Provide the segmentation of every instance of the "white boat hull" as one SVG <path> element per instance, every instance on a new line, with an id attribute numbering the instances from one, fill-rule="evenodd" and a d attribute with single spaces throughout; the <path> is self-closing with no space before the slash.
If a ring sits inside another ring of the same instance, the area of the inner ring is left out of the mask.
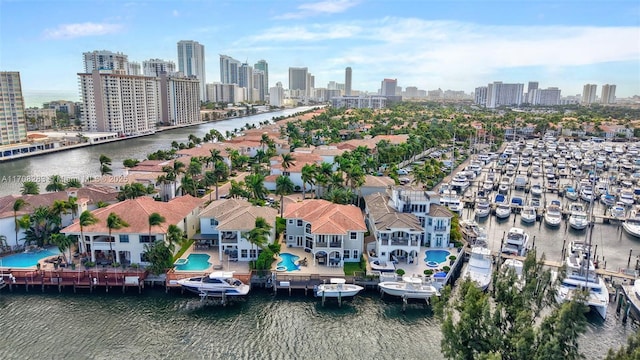
<path id="1" fill-rule="evenodd" d="M 626 222 L 625 221 L 622 225 L 623 229 L 630 235 L 635 237 L 640 238 L 640 225 L 631 224 Z"/>
<path id="2" fill-rule="evenodd" d="M 315 296 L 319 297 L 332 298 L 341 298 L 352 297 L 356 295 L 365 288 L 361 286 L 352 284 L 319 284 L 315 289 Z"/>
<path id="3" fill-rule="evenodd" d="M 422 285 L 418 287 L 408 286 L 403 282 L 390 281 L 388 282 L 383 282 L 379 283 L 379 287 L 383 293 L 393 296 L 404 297 L 412 299 L 427 299 L 433 296 L 439 296 L 438 292 L 436 288 L 430 285 Z"/>

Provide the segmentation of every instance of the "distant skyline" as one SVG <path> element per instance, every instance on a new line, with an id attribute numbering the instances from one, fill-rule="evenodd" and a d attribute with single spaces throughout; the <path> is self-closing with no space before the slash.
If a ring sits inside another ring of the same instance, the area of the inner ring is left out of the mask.
<path id="1" fill-rule="evenodd" d="M 75 93 L 78 100 L 78 73 L 83 71 L 82 53 L 95 50 L 107 50 L 126 53 L 131 61 L 141 62 L 153 58 L 177 61 L 176 43 L 181 40 L 194 40 L 205 46 L 206 78 L 208 83 L 219 81 L 219 54 L 225 54 L 252 65 L 262 58 L 269 64 L 269 87 L 277 83 L 288 84 L 288 67 L 307 67 L 315 77 L 315 87 L 325 87 L 329 81 L 344 83 L 346 66 L 352 68 L 352 90 L 376 92 L 384 78 L 397 79 L 400 87 L 415 86 L 424 90 L 462 90 L 469 94 L 476 87 L 495 81 L 526 84 L 536 80 L 541 88 L 560 87 L 563 96 L 581 94 L 584 83 L 598 84 L 598 95 L 603 84 L 617 84 L 616 97 L 640 96 L 640 5 L 636 0 L 608 1 L 570 0 L 514 2 L 506 1 L 437 0 L 426 2 L 373 0 L 279 1 L 271 2 L 254 0 L 205 2 L 201 1 L 27 1 L 0 2 L 0 71 L 20 71 L 24 92 L 30 105 L 29 94 L 53 91 L 57 93 Z"/>

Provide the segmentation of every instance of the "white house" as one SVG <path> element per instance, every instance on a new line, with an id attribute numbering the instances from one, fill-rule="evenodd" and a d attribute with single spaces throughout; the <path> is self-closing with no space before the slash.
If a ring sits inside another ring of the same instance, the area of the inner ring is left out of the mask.
<path id="1" fill-rule="evenodd" d="M 147 264 L 148 262 L 145 257 L 145 245 L 153 243 L 158 239 L 165 239 L 169 225 L 176 225 L 191 238 L 197 231 L 199 226 L 198 215 L 205 200 L 186 195 L 164 202 L 159 202 L 147 197 L 141 197 L 124 201 L 102 208 L 97 209 L 91 212 L 98 220 L 96 224 L 87 226 L 81 229 L 77 220 L 72 224 L 60 231 L 67 235 L 76 235 L 79 239 L 79 249 L 81 253 L 86 252 L 94 262 L 101 263 L 117 262 L 126 264 L 131 263 Z M 112 229 L 110 237 L 107 225 L 107 219 L 110 213 L 114 213 L 129 225 L 118 229 Z M 165 218 L 165 222 L 150 228 L 148 219 L 151 213 L 157 213 Z M 80 239 L 81 231 L 85 239 Z"/>
<path id="2" fill-rule="evenodd" d="M 264 218 L 272 227 L 268 241 L 272 242 L 275 236 L 275 225 L 279 210 L 269 207 L 257 207 L 243 199 L 230 198 L 213 201 L 200 213 L 200 234 L 195 237 L 204 240 L 210 240 L 212 245 L 218 248 L 221 262 L 225 253 L 242 261 L 247 261 L 257 258 L 260 250 L 246 239 L 245 234 L 255 228 L 255 220 L 259 217 Z"/>
<path id="3" fill-rule="evenodd" d="M 299 247 L 312 254 L 315 262 L 320 265 L 337 266 L 343 266 L 345 262 L 358 262 L 363 251 L 364 235 L 367 230 L 361 210 L 357 206 L 335 204 L 325 200 L 314 199 L 288 204 L 284 212 L 284 217 L 286 221 L 286 243 L 288 247 Z"/>

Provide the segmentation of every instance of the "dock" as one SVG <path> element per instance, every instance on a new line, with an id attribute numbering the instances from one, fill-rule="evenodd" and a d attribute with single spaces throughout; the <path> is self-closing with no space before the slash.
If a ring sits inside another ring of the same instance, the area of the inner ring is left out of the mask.
<path id="1" fill-rule="evenodd" d="M 5 281 L 11 292 L 15 288 L 24 287 L 27 292 L 32 288 L 40 287 L 43 292 L 48 288 L 57 288 L 60 293 L 64 287 L 72 287 L 74 292 L 80 289 L 89 289 L 90 292 L 102 288 L 107 292 L 113 288 L 121 288 L 122 292 L 125 293 L 127 288 L 137 288 L 140 293 L 144 287 L 144 280 L 148 273 L 144 271 L 121 270 L 113 268 L 106 268 L 102 269 L 94 268 L 96 269 L 82 270 L 61 269 L 55 270 L 15 270 L 5 273 Z"/>

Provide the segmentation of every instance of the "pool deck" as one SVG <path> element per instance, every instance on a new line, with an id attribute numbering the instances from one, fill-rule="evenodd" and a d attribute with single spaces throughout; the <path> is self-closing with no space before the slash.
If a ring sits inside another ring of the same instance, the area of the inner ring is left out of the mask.
<path id="1" fill-rule="evenodd" d="M 449 256 L 453 255 L 459 258 L 462 254 L 456 253 L 457 249 L 455 248 L 435 248 L 421 247 L 421 249 L 418 258 L 410 265 L 407 260 L 398 262 L 394 265 L 396 269 L 403 269 L 407 275 L 423 275 L 425 270 L 430 269 L 435 273 L 439 270 L 442 270 L 444 266 L 450 266 Z M 444 250 L 450 253 L 444 261 L 439 263 L 437 267 L 431 267 L 427 265 L 424 259 L 426 258 L 425 252 L 429 250 Z M 365 253 L 367 260 L 367 275 L 376 275 L 378 272 L 372 269 L 367 254 Z"/>

